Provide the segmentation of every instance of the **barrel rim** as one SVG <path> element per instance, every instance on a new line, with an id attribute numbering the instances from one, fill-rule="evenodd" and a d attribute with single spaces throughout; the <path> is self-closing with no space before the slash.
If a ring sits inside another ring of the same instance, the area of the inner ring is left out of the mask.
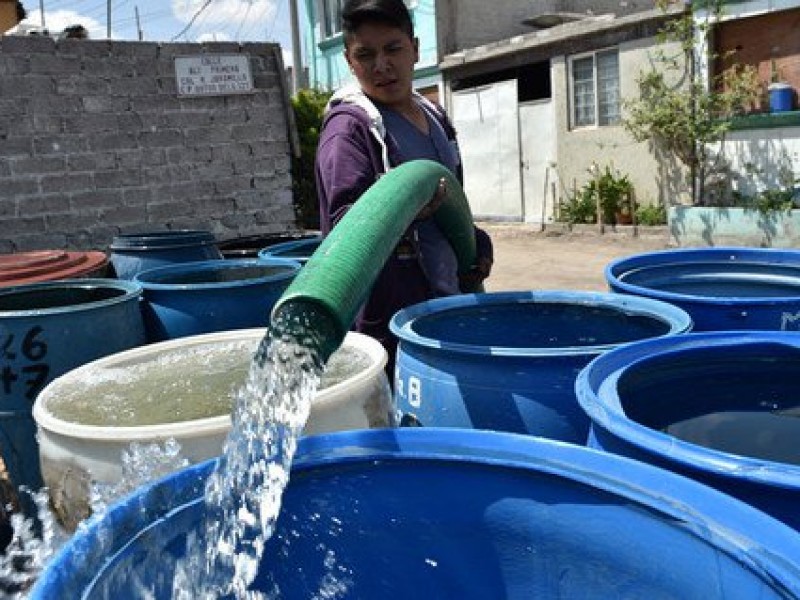
<path id="1" fill-rule="evenodd" d="M 778 343 L 800 348 L 800 336 L 793 332 L 729 330 L 731 331 L 693 332 L 683 335 L 637 341 L 610 351 L 594 359 L 581 370 L 575 380 L 575 391 L 578 402 L 591 421 L 593 427 L 598 427 L 649 455 L 679 464 L 692 472 L 708 472 L 731 479 L 738 479 L 772 487 L 800 489 L 800 466 L 733 454 L 694 444 L 655 430 L 626 417 L 615 385 L 625 369 L 660 353 L 666 356 L 679 350 L 695 348 L 701 350 L 718 347 L 733 347 L 738 345 L 773 344 Z"/>
<path id="2" fill-rule="evenodd" d="M 667 324 L 669 328 L 664 337 L 692 330 L 692 320 L 688 313 L 679 307 L 655 299 L 623 294 L 568 290 L 546 290 L 542 291 L 519 291 L 464 294 L 425 301 L 398 311 L 389 322 L 390 331 L 399 338 L 400 344 L 409 343 L 416 346 L 462 354 L 520 357 L 555 356 L 580 356 L 595 355 L 616 347 L 620 343 L 548 348 L 524 348 L 500 346 L 491 346 L 446 342 L 419 334 L 412 329 L 413 320 L 431 315 L 444 310 L 484 306 L 495 304 L 546 303 L 575 303 L 586 306 L 603 306 L 653 318 Z"/>
<path id="3" fill-rule="evenodd" d="M 141 285 L 145 293 L 149 291 L 202 291 L 254 286 L 287 280 L 293 278 L 303 266 L 299 261 L 286 258 L 271 258 L 239 259 L 215 259 L 177 263 L 150 268 L 140 272 L 134 276 L 133 281 Z M 285 269 L 272 274 L 245 279 L 220 282 L 174 283 L 163 283 L 156 281 L 148 281 L 148 278 L 166 274 L 184 274 L 194 272 L 221 270 L 229 270 L 245 267 L 285 267 Z"/>
<path id="4" fill-rule="evenodd" d="M 175 230 L 120 234 L 113 237 L 109 249 L 116 253 L 130 251 L 138 252 L 161 251 L 167 249 L 176 249 L 190 247 L 216 245 L 216 238 L 212 232 L 204 230 L 183 229 Z"/>
<path id="5" fill-rule="evenodd" d="M 666 291 L 629 283 L 621 279 L 625 274 L 635 268 L 660 266 L 674 262 L 675 257 L 682 259 L 705 259 L 706 263 L 711 258 L 721 258 L 759 264 L 796 264 L 800 269 L 800 250 L 769 248 L 759 248 L 727 246 L 708 248 L 684 248 L 641 253 L 616 259 L 608 263 L 604 269 L 605 279 L 611 288 L 618 292 L 661 300 L 667 302 L 678 302 L 684 305 L 700 304 L 712 306 L 728 307 L 744 303 L 756 306 L 779 306 L 783 304 L 796 304 L 800 297 L 800 291 L 796 296 L 778 297 L 738 296 L 716 297 Z"/>
<path id="6" fill-rule="evenodd" d="M 319 230 L 311 230 L 299 229 L 295 230 L 256 234 L 218 240 L 216 243 L 220 251 L 233 250 L 239 250 L 241 246 L 245 246 L 250 250 L 256 245 L 260 246 L 259 251 L 276 245 L 294 241 L 298 241 L 321 237 Z M 262 242 L 269 239 L 275 239 L 276 241 L 265 244 Z"/>
<path id="7" fill-rule="evenodd" d="M 259 259 L 274 258 L 288 258 L 300 261 L 307 261 L 313 251 L 317 249 L 324 239 L 322 235 L 314 236 L 291 241 L 283 242 L 268 246 L 258 252 Z M 304 249 L 309 249 L 309 257 L 288 256 L 284 253 Z"/>
<path id="8" fill-rule="evenodd" d="M 509 469 L 522 469 L 577 481 L 627 499 L 666 520 L 674 521 L 694 538 L 731 557 L 773 589 L 791 596 L 800 595 L 800 570 L 796 558 L 800 553 L 800 537 L 788 526 L 737 499 L 685 477 L 633 460 L 584 447 L 545 439 L 504 432 L 426 428 L 348 431 L 301 438 L 292 468 L 292 479 L 297 473 L 345 465 L 348 469 L 360 464 L 373 468 L 381 464 L 409 461 L 472 463 Z M 102 566 L 86 565 L 86 560 L 108 562 L 134 538 L 175 511 L 194 507 L 203 501 L 203 482 L 218 464 L 217 458 L 188 467 L 142 487 L 134 494 L 118 501 L 103 514 L 92 516 L 47 566 L 31 592 L 30 599 L 43 598 L 47 587 L 61 583 L 73 575 L 79 561 L 83 570 Z M 132 536 L 103 537 L 103 524 L 109 521 L 125 524 Z M 683 492 L 677 501 L 676 491 Z"/>
<path id="9" fill-rule="evenodd" d="M 36 309 L 16 310 L 0 310 L 0 319 L 13 318 L 28 318 L 32 316 L 40 316 L 61 315 L 67 313 L 73 314 L 79 312 L 93 311 L 100 308 L 129 302 L 140 297 L 143 290 L 142 286 L 132 281 L 104 278 L 84 278 L 80 279 L 63 279 L 4 287 L 0 287 L 0 297 L 20 293 L 29 293 L 52 288 L 105 288 L 123 291 L 122 295 L 79 304 Z"/>
<path id="10" fill-rule="evenodd" d="M 267 334 L 269 328 L 247 328 L 194 335 L 136 347 L 93 360 L 63 374 L 48 383 L 36 397 L 32 410 L 32 416 L 38 427 L 57 435 L 72 439 L 79 438 L 101 442 L 128 441 L 154 441 L 177 437 L 181 439 L 204 437 L 214 433 L 224 433 L 230 426 L 232 417 L 228 414 L 205 418 L 139 426 L 100 426 L 64 420 L 54 415 L 47 407 L 50 397 L 58 394 L 61 385 L 75 379 L 90 378 L 97 369 L 112 368 L 136 359 L 153 360 L 161 353 L 215 343 L 260 340 Z M 370 367 L 362 370 L 340 382 L 319 390 L 314 397 L 313 406 L 322 407 L 334 401 L 344 390 L 363 383 L 383 369 L 388 359 L 385 349 L 378 341 L 364 334 L 348 331 L 342 344 L 362 350 L 370 356 Z"/>

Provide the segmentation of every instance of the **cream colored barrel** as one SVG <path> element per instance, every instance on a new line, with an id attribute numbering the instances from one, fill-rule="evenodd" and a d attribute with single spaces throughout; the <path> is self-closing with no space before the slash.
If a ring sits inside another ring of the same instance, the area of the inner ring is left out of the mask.
<path id="1" fill-rule="evenodd" d="M 236 392 L 244 383 L 254 352 L 267 331 L 263 327 L 198 335 L 139 347 L 96 360 L 66 373 L 46 386 L 36 399 L 33 410 L 38 432 L 42 475 L 60 519 L 69 528 L 88 515 L 87 501 L 90 482 L 115 483 L 122 477 L 122 453 L 130 448 L 131 442 L 149 443 L 175 439 L 181 446 L 181 456 L 194 463 L 219 455 L 231 425 L 230 414 Z M 305 435 L 345 430 L 385 427 L 394 425 L 394 406 L 384 369 L 387 359 L 386 351 L 375 339 L 350 331 L 339 349 L 330 359 L 311 408 L 311 413 L 304 430 Z M 113 395 L 124 396 L 121 408 L 111 409 L 112 415 L 102 412 L 115 402 Z M 163 419 L 145 414 L 147 405 L 166 414 Z"/>

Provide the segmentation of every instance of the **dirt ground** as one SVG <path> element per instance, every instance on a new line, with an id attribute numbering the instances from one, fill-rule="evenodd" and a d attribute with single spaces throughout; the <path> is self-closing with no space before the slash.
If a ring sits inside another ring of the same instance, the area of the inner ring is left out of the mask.
<path id="1" fill-rule="evenodd" d="M 593 228 L 570 232 L 563 230 L 541 232 L 539 225 L 479 223 L 491 236 L 494 244 L 495 260 L 491 277 L 484 283 L 488 292 L 519 290 L 573 290 L 608 291 L 604 273 L 605 266 L 615 259 L 638 253 L 668 249 L 669 239 L 666 228 L 645 231 L 640 230 L 638 235 L 633 235 L 633 230 L 627 227 L 625 231 L 607 231 L 602 234 Z"/>

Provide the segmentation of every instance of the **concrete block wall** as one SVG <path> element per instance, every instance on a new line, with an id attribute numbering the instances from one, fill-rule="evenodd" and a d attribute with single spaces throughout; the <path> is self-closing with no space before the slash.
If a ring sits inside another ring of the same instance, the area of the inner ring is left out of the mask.
<path id="1" fill-rule="evenodd" d="M 5 36 L 0 39 L 0 253 L 38 249 L 106 249 L 115 234 L 188 228 L 210 230 L 221 240 L 248 235 L 274 233 L 296 228 L 292 198 L 290 166 L 291 155 L 288 100 L 279 45 L 275 44 L 166 44 L 96 40 L 55 40 L 40 36 Z M 174 57 L 204 53 L 247 54 L 251 60 L 254 93 L 221 96 L 177 97 Z"/>

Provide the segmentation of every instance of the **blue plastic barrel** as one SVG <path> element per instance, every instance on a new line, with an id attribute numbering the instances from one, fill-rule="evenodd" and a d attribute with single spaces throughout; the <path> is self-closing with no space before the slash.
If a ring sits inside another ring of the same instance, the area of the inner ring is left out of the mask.
<path id="1" fill-rule="evenodd" d="M 319 232 L 312 232 L 295 231 L 279 233 L 254 235 L 230 239 L 218 242 L 217 246 L 225 259 L 258 258 L 259 253 L 266 248 L 280 244 L 318 238 Z"/>
<path id="2" fill-rule="evenodd" d="M 299 261 L 304 264 L 308 261 L 312 254 L 316 251 L 323 239 L 320 235 L 316 235 L 309 238 L 285 242 L 269 246 L 260 251 L 258 256 L 262 258 L 276 257 L 283 258 L 290 258 Z"/>
<path id="3" fill-rule="evenodd" d="M 91 278 L 47 282 L 0 288 L 0 353 L 3 359 L 0 374 L 0 451 L 13 483 L 37 490 L 42 485 L 35 423 L 32 416 L 32 407 L 38 393 L 53 379 L 89 361 L 144 344 L 145 334 L 140 305 L 141 287 L 133 282 Z"/>
<path id="4" fill-rule="evenodd" d="M 133 279 L 139 272 L 176 263 L 193 262 L 224 258 L 216 245 L 216 238 L 211 232 L 200 230 L 176 230 L 118 235 L 114 237 L 110 246 L 110 260 L 117 277 L 121 279 Z"/>
<path id="5" fill-rule="evenodd" d="M 588 292 L 545 291 L 541 292 L 508 292 L 454 296 L 421 303 L 398 312 L 390 323 L 391 330 L 399 339 L 395 373 L 395 391 L 398 407 L 404 415 L 402 423 L 439 427 L 460 427 L 524 433 L 565 441 L 585 444 L 590 422 L 578 405 L 574 391 L 574 381 L 579 371 L 598 354 L 625 343 L 645 338 L 682 333 L 691 329 L 691 320 L 685 312 L 669 304 L 637 297 Z"/>
<path id="6" fill-rule="evenodd" d="M 770 111 L 774 113 L 792 111 L 794 102 L 794 89 L 788 83 L 779 82 L 768 85 Z"/>
<path id="7" fill-rule="evenodd" d="M 456 598 L 463 600 L 554 598 L 679 598 L 683 600 L 763 600 L 800 597 L 800 535 L 754 508 L 696 482 L 641 463 L 578 446 L 513 434 L 464 430 L 402 429 L 368 430 L 302 438 L 274 536 L 268 542 L 250 590 L 289 600 L 320 597 L 377 599 Z M 202 498 L 204 482 L 215 462 L 190 467 L 142 489 L 82 527 L 43 571 L 28 600 L 126 598 L 135 589 L 157 600 L 170 598 L 176 561 L 185 558 L 187 534 L 197 532 L 206 508 Z"/>
<path id="8" fill-rule="evenodd" d="M 588 445 L 658 465 L 693 478 L 742 499 L 800 530 L 800 394 L 800 337 L 796 333 L 774 332 L 728 332 L 697 333 L 632 343 L 598 357 L 581 372 L 575 384 L 579 402 L 592 421 Z"/>
<path id="9" fill-rule="evenodd" d="M 711 248 L 668 250 L 629 256 L 609 263 L 605 269 L 605 277 L 611 290 L 668 302 L 682 308 L 693 318 L 693 331 L 746 330 L 783 330 L 800 331 L 800 250 L 760 248 L 721 247 Z"/>
<path id="10" fill-rule="evenodd" d="M 144 302 L 143 309 L 148 341 L 153 342 L 212 332 L 268 326 L 270 310 L 302 266 L 297 262 L 286 258 L 218 260 L 184 263 L 147 270 L 136 275 L 134 281 L 142 286 Z"/>

